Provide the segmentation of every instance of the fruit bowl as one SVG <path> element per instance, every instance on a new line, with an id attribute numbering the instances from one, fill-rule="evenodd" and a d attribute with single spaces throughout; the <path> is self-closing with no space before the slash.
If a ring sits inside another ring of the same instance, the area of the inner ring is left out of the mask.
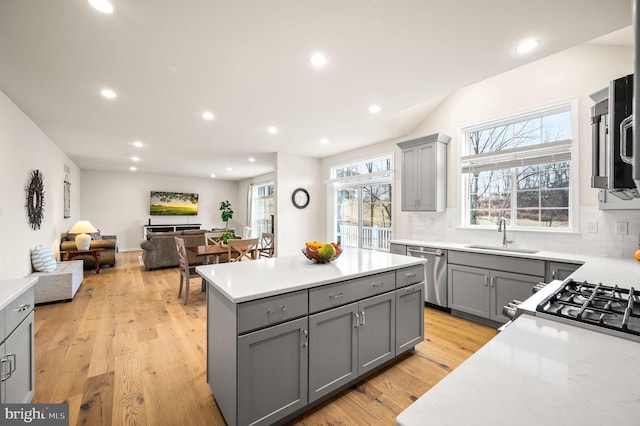
<path id="1" fill-rule="evenodd" d="M 331 245 L 328 251 L 324 251 L 320 248 L 326 244 L 320 243 L 314 242 L 312 243 L 307 243 L 305 248 L 301 250 L 305 257 L 313 262 L 322 264 L 331 262 L 338 258 L 342 253 L 342 249 L 339 245 L 335 243 L 327 244 L 325 245 Z"/>

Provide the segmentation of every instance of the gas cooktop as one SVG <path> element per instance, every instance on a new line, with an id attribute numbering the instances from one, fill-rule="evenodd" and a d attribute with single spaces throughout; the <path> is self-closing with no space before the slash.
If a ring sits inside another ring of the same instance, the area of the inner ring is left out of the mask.
<path id="1" fill-rule="evenodd" d="M 633 340 L 640 341 L 640 293 L 632 287 L 628 289 L 597 284 L 570 280 L 562 285 L 536 307 L 536 314 L 548 315 L 557 319 L 573 324 L 579 323 L 585 327 Z"/>

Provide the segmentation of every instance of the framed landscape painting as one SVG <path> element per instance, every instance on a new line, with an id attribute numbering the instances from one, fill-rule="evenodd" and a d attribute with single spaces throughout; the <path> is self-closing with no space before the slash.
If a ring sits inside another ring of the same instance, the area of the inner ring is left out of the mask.
<path id="1" fill-rule="evenodd" d="M 155 216 L 181 216 L 198 215 L 198 193 L 192 193 L 168 192 L 151 191 L 150 196 L 150 215 Z"/>

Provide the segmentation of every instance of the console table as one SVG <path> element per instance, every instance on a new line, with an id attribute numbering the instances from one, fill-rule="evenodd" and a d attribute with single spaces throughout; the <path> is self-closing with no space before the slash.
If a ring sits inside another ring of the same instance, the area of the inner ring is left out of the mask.
<path id="1" fill-rule="evenodd" d="M 100 258 L 100 251 L 105 250 L 101 248 L 96 249 L 82 250 L 72 250 L 64 252 L 65 258 L 64 256 L 65 261 L 69 261 L 76 257 L 85 256 L 92 256 L 95 260 L 95 274 L 99 274 L 100 270 L 100 266 L 99 262 Z"/>
<path id="2" fill-rule="evenodd" d="M 147 237 L 147 234 L 151 232 L 172 232 L 186 230 L 197 230 L 201 229 L 201 224 L 159 224 L 157 225 L 145 225 L 143 228 L 143 237 L 146 241 Z"/>

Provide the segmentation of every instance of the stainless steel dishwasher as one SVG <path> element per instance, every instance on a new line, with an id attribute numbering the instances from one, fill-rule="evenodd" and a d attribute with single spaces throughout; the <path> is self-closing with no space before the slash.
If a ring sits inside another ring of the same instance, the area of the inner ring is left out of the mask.
<path id="1" fill-rule="evenodd" d="M 407 247 L 407 256 L 418 257 L 426 260 L 425 269 L 425 302 L 433 306 L 443 309 L 448 310 L 447 265 L 447 250 L 413 246 Z"/>

